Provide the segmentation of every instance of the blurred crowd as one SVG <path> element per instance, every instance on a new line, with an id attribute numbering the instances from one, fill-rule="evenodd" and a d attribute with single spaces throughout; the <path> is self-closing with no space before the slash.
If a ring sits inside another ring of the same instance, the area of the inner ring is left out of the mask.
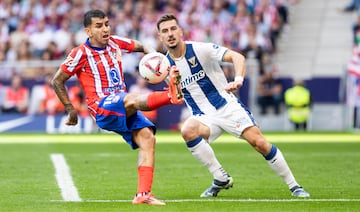
<path id="1" fill-rule="evenodd" d="M 123 36 L 139 40 L 152 46 L 160 52 L 164 51 L 163 46 L 158 42 L 156 24 L 157 18 L 164 13 L 171 13 L 176 14 L 184 31 L 185 40 L 208 41 L 223 45 L 243 53 L 247 57 L 255 58 L 258 63 L 260 76 L 267 72 L 267 61 L 276 53 L 279 34 L 289 25 L 289 6 L 300 0 L 185 0 L 181 1 L 175 0 L 1 0 L 0 8 L 0 81 L 11 81 L 15 76 L 23 79 L 42 80 L 46 86 L 47 77 L 55 72 L 60 63 L 73 47 L 82 43 L 86 40 L 82 22 L 84 12 L 96 8 L 105 11 L 109 18 L 112 29 L 112 34 Z M 142 54 L 123 54 L 123 72 L 134 77 Z M 31 103 L 31 91 L 28 91 L 27 97 Z M 30 105 L 27 109 L 20 109 L 24 113 L 28 113 Z M 0 87 L 0 89 L 11 87 L 11 84 Z M 6 97 L 6 90 L 0 96 Z M 0 101 L 2 107 L 5 101 Z"/>

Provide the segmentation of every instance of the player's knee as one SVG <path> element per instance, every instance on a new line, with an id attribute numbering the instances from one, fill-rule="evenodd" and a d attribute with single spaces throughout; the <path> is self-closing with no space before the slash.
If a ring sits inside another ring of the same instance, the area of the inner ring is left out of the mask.
<path id="1" fill-rule="evenodd" d="M 155 136 L 153 132 L 150 128 L 142 128 L 142 129 L 138 131 L 134 131 L 134 139 L 139 147 L 142 149 L 145 149 L 150 150 L 155 148 Z"/>
<path id="2" fill-rule="evenodd" d="M 253 143 L 254 148 L 260 153 L 264 155 L 265 155 L 269 152 L 271 148 L 271 144 L 262 136 L 261 136 L 257 138 L 256 138 L 254 142 Z"/>
<path id="3" fill-rule="evenodd" d="M 124 104 L 125 108 L 132 107 L 134 107 L 136 102 L 136 95 L 132 94 L 127 94 L 124 98 Z"/>
<path id="4" fill-rule="evenodd" d="M 198 131 L 198 127 L 194 122 L 190 121 L 186 121 L 183 125 L 181 129 L 181 134 L 185 141 L 190 141 L 198 137 L 199 136 Z"/>
<path id="5" fill-rule="evenodd" d="M 195 139 L 193 138 L 197 137 L 195 132 L 194 129 L 188 128 L 190 127 L 184 127 L 184 125 L 181 129 L 181 134 L 185 141 L 189 141 Z"/>
<path id="6" fill-rule="evenodd" d="M 129 116 L 135 113 L 137 109 L 136 106 L 137 101 L 136 99 L 136 95 L 132 94 L 128 94 L 124 99 L 124 106 L 126 110 L 127 116 Z"/>

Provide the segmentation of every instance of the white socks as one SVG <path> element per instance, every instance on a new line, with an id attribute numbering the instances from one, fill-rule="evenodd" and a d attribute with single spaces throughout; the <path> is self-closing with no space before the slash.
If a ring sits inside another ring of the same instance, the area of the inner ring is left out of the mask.
<path id="1" fill-rule="evenodd" d="M 203 165 L 208 169 L 215 179 L 223 182 L 227 181 L 229 176 L 225 170 L 223 169 L 221 165 L 217 159 L 213 150 L 209 144 L 205 140 L 199 137 L 193 140 L 186 143 L 187 147 L 193 156 Z M 266 156 L 264 156 L 272 170 L 274 170 L 284 181 L 288 185 L 289 189 L 293 188 L 295 186 L 299 186 L 294 177 L 281 151 L 274 145 L 273 145 L 270 153 Z"/>
<path id="2" fill-rule="evenodd" d="M 203 139 L 199 136 L 198 138 L 192 141 L 190 141 L 186 143 L 187 147 L 194 157 L 202 164 L 206 167 L 208 168 L 209 172 L 213 175 L 214 179 L 224 182 L 228 181 L 228 175 L 225 170 L 221 167 L 221 165 L 217 159 L 213 150 L 209 144 Z"/>
<path id="3" fill-rule="evenodd" d="M 299 185 L 296 181 L 284 157 L 280 150 L 275 146 L 273 145 L 271 150 L 269 154 L 265 157 L 270 167 L 283 179 L 290 189 L 294 187 Z"/>

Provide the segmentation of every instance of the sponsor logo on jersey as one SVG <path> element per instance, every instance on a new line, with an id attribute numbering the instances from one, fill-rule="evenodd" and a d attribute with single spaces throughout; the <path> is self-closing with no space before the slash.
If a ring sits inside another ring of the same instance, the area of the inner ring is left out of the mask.
<path id="1" fill-rule="evenodd" d="M 123 87 L 120 85 L 112 87 L 107 87 L 103 89 L 103 92 L 106 93 L 118 93 L 124 91 Z"/>
<path id="2" fill-rule="evenodd" d="M 202 79 L 206 76 L 205 71 L 201 70 L 200 71 L 194 74 L 189 76 L 183 80 L 182 79 L 181 86 L 182 88 L 186 88 L 189 85 L 198 81 Z"/>
<path id="3" fill-rule="evenodd" d="M 214 49 L 218 49 L 219 47 L 219 45 L 214 44 L 213 47 Z"/>

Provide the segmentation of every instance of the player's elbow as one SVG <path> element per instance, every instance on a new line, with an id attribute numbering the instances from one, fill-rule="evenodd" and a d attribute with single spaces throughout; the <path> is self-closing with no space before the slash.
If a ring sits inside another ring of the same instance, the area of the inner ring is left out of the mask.
<path id="1" fill-rule="evenodd" d="M 59 80 L 55 78 L 54 78 L 50 81 L 50 85 L 54 88 L 58 87 L 61 83 L 59 83 Z"/>
<path id="2" fill-rule="evenodd" d="M 237 52 L 236 51 L 233 59 L 235 60 L 233 61 L 237 61 L 243 64 L 245 64 L 245 56 Z"/>
<path id="3" fill-rule="evenodd" d="M 245 63 L 245 56 L 240 53 L 233 50 L 229 50 L 225 55 L 224 60 L 226 62 L 234 62 L 232 63 L 236 62 Z"/>

